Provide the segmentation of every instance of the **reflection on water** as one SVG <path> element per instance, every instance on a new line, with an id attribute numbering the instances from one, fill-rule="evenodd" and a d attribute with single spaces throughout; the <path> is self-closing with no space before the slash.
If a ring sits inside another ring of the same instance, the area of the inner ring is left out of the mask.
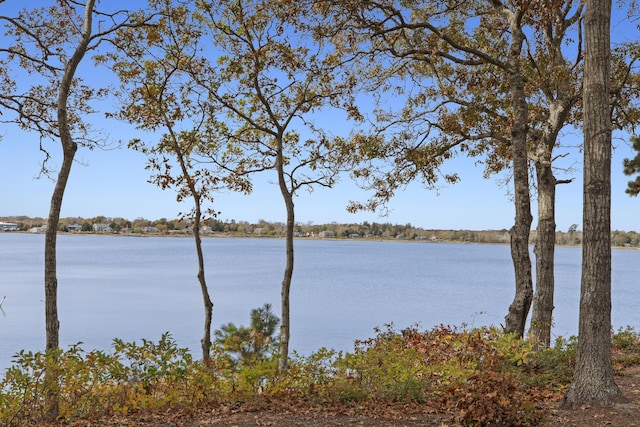
<path id="1" fill-rule="evenodd" d="M 426 329 L 439 324 L 476 326 L 501 323 L 513 296 L 513 272 L 508 246 L 350 240 L 295 240 L 296 260 L 291 297 L 291 347 L 304 355 L 323 346 L 343 350 L 352 350 L 354 340 L 372 336 L 374 327 L 392 323 L 399 328 L 417 324 Z M 59 312 L 61 322 L 60 337 L 63 348 L 80 341 L 85 349 L 108 349 L 114 336 L 127 340 L 156 339 L 169 330 L 180 346 L 190 347 L 198 357 L 203 317 L 193 239 L 178 238 L 78 235 L 60 235 L 58 242 Z M 249 311 L 268 301 L 277 313 L 280 309 L 280 286 L 284 265 L 284 241 L 279 239 L 241 239 L 212 238 L 204 240 L 207 277 L 214 306 L 214 328 L 228 322 L 248 324 Z M 21 349 L 39 350 L 44 347 L 43 235 L 0 233 L 0 297 L 8 296 L 3 306 L 6 315 L 0 318 L 0 367 L 7 367 L 12 355 Z M 577 330 L 581 252 L 579 248 L 558 248 L 556 256 L 556 305 L 554 335 L 576 334 Z M 634 282 L 640 275 L 640 251 L 613 251 L 613 324 L 617 327 L 640 324 L 633 302 L 639 297 Z"/>

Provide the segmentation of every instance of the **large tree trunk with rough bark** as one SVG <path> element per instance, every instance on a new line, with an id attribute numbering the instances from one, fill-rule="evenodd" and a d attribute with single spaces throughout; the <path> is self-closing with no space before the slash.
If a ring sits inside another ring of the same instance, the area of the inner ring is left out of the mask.
<path id="1" fill-rule="evenodd" d="M 524 37 L 519 19 L 512 13 L 506 11 L 512 31 L 512 42 L 509 54 L 508 67 L 507 71 L 510 87 L 513 111 L 513 121 L 511 135 L 515 205 L 515 225 L 510 229 L 511 243 L 511 251 L 515 275 L 515 295 L 505 319 L 505 331 L 520 336 L 524 335 L 526 321 L 531 305 L 533 290 L 531 266 L 531 261 L 529 253 L 529 236 L 532 222 L 528 173 L 527 131 L 528 115 L 528 108 L 524 86 L 524 79 L 520 67 L 520 58 Z"/>
<path id="2" fill-rule="evenodd" d="M 549 347 L 551 342 L 551 332 L 553 320 L 555 281 L 554 273 L 555 257 L 555 235 L 556 231 L 555 216 L 556 185 L 569 183 L 573 180 L 557 180 L 554 175 L 552 167 L 553 159 L 552 155 L 558 136 L 577 97 L 573 93 L 569 86 L 563 91 L 559 89 L 560 94 L 558 99 L 549 99 L 549 117 L 547 125 L 541 140 L 538 145 L 538 152 L 535 157 L 538 199 L 538 213 L 537 238 L 534 250 L 536 258 L 536 290 L 533 300 L 533 307 L 531 320 L 530 335 L 536 349 L 540 351 Z"/>
<path id="3" fill-rule="evenodd" d="M 545 126 L 538 140 L 533 140 L 531 145 L 536 149 L 533 158 L 535 166 L 537 181 L 538 222 L 536 232 L 537 237 L 534 250 L 536 261 L 536 279 L 530 331 L 530 337 L 539 352 L 549 347 L 551 342 L 551 331 L 553 318 L 555 281 L 554 274 L 555 235 L 556 231 L 555 212 L 556 185 L 569 183 L 573 180 L 556 180 L 552 167 L 554 150 L 561 130 L 564 126 L 574 105 L 581 98 L 574 80 L 566 77 L 573 75 L 572 65 L 567 60 L 563 51 L 567 29 L 579 20 L 582 15 L 583 6 L 579 6 L 574 15 L 565 15 L 565 0 L 548 6 L 551 17 L 545 21 L 554 20 L 558 25 L 543 25 L 541 30 L 544 35 L 544 44 L 549 53 L 543 56 L 545 63 L 541 65 L 549 70 L 552 79 L 541 79 L 540 85 L 541 92 L 546 99 L 548 107 L 548 114 Z"/>
<path id="4" fill-rule="evenodd" d="M 555 209 L 556 181 L 551 166 L 550 152 L 544 159 L 540 159 L 535 163 L 537 180 L 538 200 L 538 213 L 537 238 L 534 249 L 536 260 L 536 284 L 531 321 L 530 334 L 536 349 L 541 350 L 549 347 L 551 338 L 551 330 L 554 305 L 554 291 L 555 285 L 554 270 L 555 236 L 556 227 L 555 220 Z"/>
<path id="5" fill-rule="evenodd" d="M 611 192 L 611 152 L 612 128 L 609 97 L 610 69 L 610 36 L 611 0 L 588 0 L 585 20 L 585 57 L 583 102 L 584 106 L 584 170 L 583 245 L 578 350 L 573 380 L 563 402 L 564 408 L 576 408 L 584 404 L 609 404 L 625 399 L 614 381 L 611 357 L 611 261 L 610 228 Z"/>
<path id="6" fill-rule="evenodd" d="M 511 253 L 515 276 L 515 295 L 505 319 L 505 332 L 514 333 L 521 338 L 524 334 L 526 322 L 532 301 L 533 291 L 531 264 L 529 249 L 529 235 L 532 221 L 528 191 L 528 176 L 527 180 L 527 195 L 516 195 L 516 212 L 515 223 L 510 232 Z M 514 183 L 516 187 L 516 193 L 522 192 L 523 182 L 523 178 L 514 177 Z M 514 163 L 514 176 L 516 167 Z"/>

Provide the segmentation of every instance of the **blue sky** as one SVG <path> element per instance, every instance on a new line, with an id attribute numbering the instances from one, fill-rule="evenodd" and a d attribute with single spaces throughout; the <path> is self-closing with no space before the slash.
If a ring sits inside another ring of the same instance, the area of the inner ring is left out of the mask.
<path id="1" fill-rule="evenodd" d="M 391 213 L 385 217 L 370 213 L 349 214 L 345 208 L 349 200 L 362 200 L 367 196 L 346 177 L 333 189 L 316 189 L 313 193 L 301 192 L 296 201 L 297 220 L 302 223 L 355 222 L 370 221 L 412 224 L 419 227 L 437 229 L 496 229 L 509 228 L 513 222 L 514 210 L 506 189 L 497 178 L 482 179 L 482 167 L 474 165 L 475 160 L 459 157 L 444 165 L 446 169 L 460 171 L 461 183 L 444 187 L 437 191 L 429 191 L 416 182 L 397 195 L 390 204 Z M 146 182 L 148 176 L 143 155 L 125 148 L 91 151 L 80 148 L 77 155 L 63 203 L 62 216 L 92 217 L 97 216 L 158 219 L 163 217 L 172 218 L 189 209 L 189 205 L 176 203 L 173 190 L 164 191 Z M 0 179 L 4 182 L 0 216 L 21 215 L 46 217 L 54 182 L 44 177 L 37 179 L 43 157 L 38 150 L 38 136 L 4 128 L 0 145 Z M 284 206 L 272 172 L 256 177 L 254 193 L 249 196 L 232 193 L 220 194 L 216 200 L 216 209 L 221 211 L 220 218 L 256 222 L 260 219 L 285 222 Z M 618 142 L 614 153 L 612 185 L 613 189 L 612 229 L 640 230 L 638 215 L 640 199 L 628 197 L 624 192 L 628 178 L 622 174 L 622 157 L 633 155 L 626 142 Z M 557 224 L 559 230 L 565 230 L 572 224 L 582 224 L 582 164 L 578 163 L 574 183 L 558 186 L 557 205 Z M 59 154 L 55 153 L 52 165 L 59 165 Z M 113 138 L 125 137 L 131 134 L 118 136 L 114 128 Z"/>
<path id="2" fill-rule="evenodd" d="M 390 215 L 382 217 L 374 213 L 349 214 L 345 208 L 349 200 L 366 200 L 367 194 L 355 186 L 346 175 L 333 189 L 316 189 L 313 193 L 301 192 L 296 199 L 296 217 L 300 223 L 359 223 L 363 221 L 406 223 L 429 229 L 509 229 L 513 223 L 514 211 L 507 189 L 499 183 L 502 177 L 482 178 L 482 166 L 476 166 L 474 160 L 458 156 L 444 165 L 445 170 L 459 172 L 461 183 L 445 186 L 437 191 L 427 190 L 416 182 L 398 194 L 389 205 Z M 147 181 L 144 155 L 124 148 L 113 148 L 107 150 L 79 148 L 64 199 L 62 216 L 94 217 L 100 215 L 132 219 L 142 217 L 150 219 L 171 218 L 190 209 L 189 204 L 177 204 L 173 190 L 163 191 Z M 38 135 L 26 133 L 8 125 L 0 127 L 0 179 L 3 184 L 0 216 L 22 215 L 47 217 L 54 182 L 44 177 L 36 180 L 43 157 L 38 148 Z M 249 196 L 228 193 L 217 195 L 215 209 L 221 212 L 220 218 L 255 222 L 261 219 L 284 222 L 286 215 L 273 172 L 255 177 L 253 194 Z M 612 229 L 640 230 L 640 200 L 627 196 L 624 191 L 629 178 L 622 174 L 622 159 L 634 155 L 623 135 L 616 139 L 612 168 Z M 575 152 L 566 160 L 576 167 L 574 183 L 559 186 L 557 196 L 557 228 L 563 230 L 576 223 L 582 229 L 582 159 L 580 153 Z M 96 114 L 96 121 L 109 131 L 110 140 L 126 142 L 135 135 L 131 127 L 115 122 L 107 122 Z M 56 145 L 48 143 L 53 153 L 52 166 L 60 165 L 61 157 Z M 566 145 L 579 145 L 581 136 L 576 134 L 566 136 Z M 91 68 L 83 67 L 78 73 L 92 73 Z M 534 217 L 536 205 L 534 200 L 532 206 Z"/>

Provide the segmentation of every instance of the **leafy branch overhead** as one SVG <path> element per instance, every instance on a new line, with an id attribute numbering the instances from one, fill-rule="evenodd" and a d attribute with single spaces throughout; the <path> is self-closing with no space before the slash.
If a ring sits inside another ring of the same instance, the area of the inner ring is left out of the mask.
<path id="1" fill-rule="evenodd" d="M 208 91 L 210 98 L 218 104 L 217 120 L 226 123 L 229 143 L 242 151 L 242 158 L 238 163 L 238 171 L 245 172 L 249 170 L 277 168 L 277 162 L 281 162 L 287 192 L 294 193 L 301 187 L 332 186 L 337 177 L 337 167 L 345 160 L 341 157 L 346 151 L 336 149 L 336 142 L 342 141 L 331 134 L 327 128 L 316 123 L 316 116 L 332 113 L 330 109 L 353 108 L 353 80 L 351 76 L 342 74 L 341 58 L 321 44 L 315 45 L 308 42 L 310 38 L 304 11 L 294 2 L 241 1 L 231 4 L 224 2 L 199 2 L 198 6 L 211 44 L 217 47 L 215 64 L 204 58 L 200 59 L 201 68 L 191 70 L 191 74 L 199 86 Z"/>
<path id="2" fill-rule="evenodd" d="M 205 200 L 213 204 L 215 192 L 230 189 L 247 193 L 251 191 L 251 182 L 245 174 L 235 174 L 230 171 L 229 160 L 232 150 L 225 140 L 226 130 L 224 123 L 218 122 L 209 115 L 214 107 L 209 101 L 207 95 L 195 85 L 186 70 L 192 70 L 198 66 L 193 63 L 200 48 L 198 39 L 203 31 L 186 6 L 177 6 L 164 2 L 157 2 L 160 12 L 157 22 L 143 31 L 122 31 L 115 43 L 118 49 L 105 57 L 121 80 L 119 97 L 122 101 L 120 110 L 110 115 L 134 124 L 140 129 L 150 133 L 148 139 L 157 141 L 147 142 L 140 138 L 131 139 L 128 146 L 149 156 L 147 168 L 153 173 L 149 181 L 164 189 L 176 187 L 178 202 L 195 196 L 198 205 Z M 209 213 L 214 216 L 218 213 L 210 207 Z M 156 132 L 163 132 L 158 139 Z"/>
<path id="3" fill-rule="evenodd" d="M 388 162 L 374 162 L 359 169 L 356 177 L 365 189 L 376 191 L 367 204 L 353 204 L 357 207 L 374 209 L 388 202 L 398 189 L 415 180 L 421 181 L 427 188 L 438 188 L 438 182 L 453 183 L 460 179 L 456 173 L 441 169 L 446 160 L 462 154 L 477 158 L 477 164 L 484 164 L 486 177 L 509 169 L 512 158 L 513 107 L 508 76 L 515 65 L 519 66 L 528 108 L 528 155 L 531 161 L 552 161 L 546 144 L 556 145 L 559 129 L 575 122 L 576 103 L 580 100 L 581 40 L 568 41 L 567 33 L 578 28 L 582 7 L 571 1 L 551 5 L 540 3 L 524 7 L 508 6 L 500 2 L 464 2 L 453 5 L 446 1 L 420 2 L 365 1 L 348 3 L 336 0 L 319 1 L 317 8 L 337 23 L 349 48 L 371 55 L 367 68 L 360 73 L 371 80 L 372 100 L 376 106 L 372 116 L 372 128 L 381 135 L 386 150 L 378 150 L 379 158 Z M 523 48 L 516 60 L 509 60 L 513 22 L 522 30 Z M 366 160 L 368 147 L 359 154 Z"/>
<path id="4" fill-rule="evenodd" d="M 429 188 L 436 188 L 440 179 L 452 184 L 459 180 L 457 173 L 440 170 L 445 161 L 462 153 L 476 157 L 485 155 L 486 175 L 503 170 L 511 159 L 512 100 L 508 78 L 510 35 L 508 15 L 512 12 L 488 3 L 466 2 L 453 6 L 446 2 L 404 2 L 402 6 L 390 1 L 349 3 L 328 0 L 320 2 L 324 14 L 337 22 L 348 49 L 371 55 L 362 74 L 371 80 L 369 87 L 375 107 L 372 112 L 372 130 L 380 136 L 369 139 L 379 147 L 372 150 L 370 144 L 358 146 L 360 157 L 367 160 L 373 151 L 377 157 L 356 170 L 355 176 L 364 188 L 375 191 L 373 197 L 365 204 L 354 203 L 352 208 L 375 209 L 387 203 L 397 190 L 417 179 Z M 467 25 L 470 16 L 479 17 L 477 25 Z"/>
<path id="5" fill-rule="evenodd" d="M 317 187 L 333 187 L 342 172 L 349 169 L 353 160 L 352 153 L 344 144 L 349 140 L 343 135 L 334 135 L 331 120 L 351 121 L 362 118 L 355 106 L 356 82 L 350 68 L 353 58 L 340 51 L 334 51 L 321 40 L 313 44 L 314 15 L 305 5 L 292 1 L 241 0 L 232 3 L 217 0 L 196 2 L 194 15 L 202 27 L 202 46 L 214 46 L 214 51 L 203 48 L 185 70 L 197 91 L 206 94 L 209 103 L 208 120 L 212 123 L 224 123 L 224 138 L 230 148 L 224 153 L 234 166 L 229 172 L 242 176 L 261 171 L 273 171 L 286 211 L 286 262 L 282 284 L 282 321 L 280 331 L 280 368 L 286 371 L 290 330 L 289 295 L 293 274 L 294 257 L 293 238 L 295 219 L 294 198 L 302 188 L 311 191 Z"/>
<path id="6" fill-rule="evenodd" d="M 56 139 L 60 137 L 57 114 L 58 88 L 63 84 L 68 84 L 68 103 L 66 107 L 67 118 L 73 139 L 81 145 L 91 148 L 101 141 L 87 118 L 97 110 L 93 105 L 96 100 L 105 99 L 109 92 L 109 87 L 86 82 L 83 78 L 69 73 L 71 67 L 75 69 L 78 64 L 72 65 L 77 44 L 83 43 L 83 52 L 92 52 L 99 56 L 102 48 L 116 32 L 125 28 L 140 28 L 148 24 L 150 16 L 125 10 L 110 11 L 90 10 L 90 17 L 95 16 L 100 24 L 97 31 L 84 34 L 77 22 L 83 22 L 75 2 L 59 0 L 56 5 L 43 8 L 26 8 L 18 13 L 16 17 L 0 16 L 0 20 L 5 23 L 5 43 L 0 48 L 0 76 L 3 82 L 3 89 L 0 95 L 0 106 L 3 122 L 15 122 L 23 129 L 37 132 L 44 139 Z M 69 82 L 64 82 L 64 75 L 71 75 Z M 12 74 L 11 70 L 20 70 L 20 75 Z"/>
<path id="7" fill-rule="evenodd" d="M 623 160 L 623 171 L 625 175 L 630 176 L 640 174 L 640 138 L 637 136 L 632 136 L 631 140 L 633 148 L 637 154 L 634 158 L 631 159 L 627 158 Z M 631 196 L 637 196 L 640 192 L 640 176 L 636 176 L 634 180 L 628 182 L 628 186 L 625 192 Z"/>

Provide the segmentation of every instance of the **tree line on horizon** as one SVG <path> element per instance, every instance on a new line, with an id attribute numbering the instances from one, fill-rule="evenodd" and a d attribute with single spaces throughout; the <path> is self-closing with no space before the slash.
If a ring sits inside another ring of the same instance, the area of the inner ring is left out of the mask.
<path id="1" fill-rule="evenodd" d="M 571 153 L 563 144 L 564 131 L 583 131 L 584 143 L 583 267 L 578 362 L 564 406 L 574 408 L 588 402 L 607 403 L 623 399 L 613 380 L 610 349 L 611 235 L 610 222 L 612 130 L 633 133 L 639 114 L 640 87 L 635 66 L 640 50 L 636 41 L 620 43 L 611 49 L 611 0 L 525 2 L 493 0 L 458 2 L 307 0 L 200 0 L 193 2 L 150 0 L 139 10 L 114 9 L 94 1 L 52 0 L 49 7 L 27 7 L 13 17 L 1 16 L 6 33 L 0 49 L 0 105 L 2 120 L 38 136 L 45 156 L 41 172 L 55 177 L 45 240 L 45 324 L 47 349 L 58 349 L 56 238 L 64 194 L 77 150 L 101 147 L 108 141 L 92 127 L 92 113 L 102 111 L 107 119 L 130 124 L 136 131 L 127 146 L 148 156 L 149 182 L 176 191 L 178 200 L 192 200 L 193 210 L 184 215 L 192 224 L 205 316 L 202 343 L 203 360 L 210 356 L 212 304 L 206 280 L 200 233 L 207 217 L 216 217 L 215 194 L 219 191 L 251 192 L 254 174 L 270 174 L 280 190 L 285 215 L 286 263 L 281 284 L 280 369 L 287 370 L 290 328 L 290 293 L 294 269 L 295 197 L 302 190 L 332 186 L 346 173 L 364 189 L 368 200 L 351 202 L 349 210 L 380 210 L 408 183 L 419 180 L 427 189 L 437 189 L 440 182 L 455 183 L 460 179 L 456 172 L 442 169 L 449 159 L 462 155 L 474 157 L 487 176 L 501 174 L 509 180 L 516 214 L 509 235 L 515 275 L 514 298 L 505 317 L 505 331 L 532 340 L 540 351 L 550 345 L 553 310 L 556 186 L 572 182 L 571 171 L 557 162 Z M 58 142 L 63 157 L 58 171 L 49 171 L 50 141 Z M 85 76 L 89 59 L 113 79 L 99 82 Z M 538 223 L 532 240 L 532 201 L 537 202 Z M 55 387 L 51 387 L 51 417 L 56 415 Z M 529 247 L 533 242 L 535 258 L 535 289 Z M 48 385 L 56 385 L 53 372 Z"/>
<path id="2" fill-rule="evenodd" d="M 324 224 L 304 223 L 296 223 L 294 229 L 297 237 L 317 236 L 323 231 L 331 231 L 335 237 L 342 238 L 365 237 L 374 238 L 479 243 L 509 243 L 509 230 L 435 229 L 416 227 L 411 224 L 392 224 L 388 222 L 374 222 L 364 221 L 360 223 L 341 223 L 333 222 Z M 72 224 L 82 224 L 82 232 L 93 232 L 93 224 L 107 224 L 115 234 L 126 231 L 130 233 L 143 233 L 147 227 L 155 227 L 161 235 L 174 233 L 192 234 L 189 221 L 182 218 L 149 220 L 141 217 L 131 220 L 119 217 L 113 218 L 98 216 L 93 218 L 71 217 L 61 218 L 58 227 L 58 231 L 69 231 L 68 226 Z M 255 223 L 241 220 L 222 220 L 214 218 L 209 218 L 203 221 L 203 226 L 208 227 L 207 232 L 235 236 L 265 236 L 282 237 L 286 232 L 286 223 L 261 220 Z M 611 243 L 613 247 L 640 247 L 640 233 L 636 231 L 611 230 Z M 556 245 L 578 245 L 582 243 L 583 234 L 574 223 L 565 231 L 556 231 Z M 27 231 L 31 228 L 47 225 L 44 218 L 21 216 L 0 217 L 0 221 L 17 223 L 19 230 Z M 531 244 L 535 244 L 537 239 L 536 230 L 532 230 L 529 239 Z"/>

